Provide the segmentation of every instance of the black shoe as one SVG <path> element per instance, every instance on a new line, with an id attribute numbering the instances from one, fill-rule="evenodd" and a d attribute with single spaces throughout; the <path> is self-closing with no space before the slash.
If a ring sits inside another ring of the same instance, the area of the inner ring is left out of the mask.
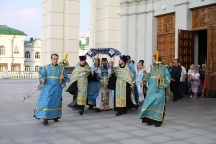
<path id="1" fill-rule="evenodd" d="M 149 126 L 153 125 L 153 123 L 147 123 L 147 126 Z"/>
<path id="2" fill-rule="evenodd" d="M 177 100 L 172 100 L 172 102 L 177 102 Z"/>
<path id="3" fill-rule="evenodd" d="M 89 105 L 89 108 L 87 109 L 92 110 L 93 109 L 93 105 Z"/>
<path id="4" fill-rule="evenodd" d="M 44 120 L 43 123 L 44 125 L 48 125 L 48 120 Z"/>
<path id="5" fill-rule="evenodd" d="M 70 107 L 68 108 L 75 108 L 73 106 L 73 102 L 72 102 L 66 106 Z"/>
<path id="6" fill-rule="evenodd" d="M 54 122 L 59 122 L 58 118 L 54 118 Z"/>
<path id="7" fill-rule="evenodd" d="M 102 111 L 98 108 L 93 109 L 97 112 L 98 112 Z"/>
<path id="8" fill-rule="evenodd" d="M 75 111 L 79 109 L 73 107 L 73 108 L 71 109 Z"/>
<path id="9" fill-rule="evenodd" d="M 124 111 L 123 109 L 123 114 L 126 114 L 127 113 L 127 109 L 125 109 Z"/>
<path id="10" fill-rule="evenodd" d="M 117 116 L 119 116 L 123 114 L 122 112 L 118 112 L 114 115 Z"/>
<path id="11" fill-rule="evenodd" d="M 82 115 L 83 115 L 84 111 L 85 110 L 79 110 L 79 114 Z"/>
<path id="12" fill-rule="evenodd" d="M 162 124 L 157 124 L 159 123 L 155 124 L 155 127 L 160 127 L 161 125 Z"/>

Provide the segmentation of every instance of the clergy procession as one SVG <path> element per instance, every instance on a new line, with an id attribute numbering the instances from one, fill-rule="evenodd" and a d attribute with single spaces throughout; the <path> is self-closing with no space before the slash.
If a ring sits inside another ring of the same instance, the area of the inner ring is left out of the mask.
<path id="1" fill-rule="evenodd" d="M 120 116 L 126 114 L 128 110 L 141 108 L 139 116 L 142 122 L 147 124 L 148 126 L 153 125 L 156 127 L 160 127 L 163 122 L 165 113 L 166 101 L 169 97 L 170 93 L 170 85 L 171 77 L 168 69 L 161 61 L 158 52 L 152 58 L 152 65 L 150 69 L 146 68 L 143 60 L 140 60 L 135 68 L 134 64 L 129 55 L 113 54 L 113 49 L 107 51 L 111 58 L 114 56 L 120 56 L 119 62 L 117 67 L 114 67 L 114 61 L 108 61 L 107 58 L 96 58 L 90 53 L 79 57 L 79 61 L 75 67 L 70 78 L 64 69 L 68 64 L 67 59 L 67 53 L 63 61 L 58 64 L 58 54 L 51 54 L 51 63 L 43 67 L 40 71 L 39 81 L 43 86 L 34 113 L 34 117 L 38 119 L 42 119 L 44 125 L 47 125 L 49 120 L 53 120 L 57 123 L 62 116 L 62 94 L 66 92 L 71 94 L 71 101 L 67 106 L 75 112 L 77 112 L 82 116 L 85 112 L 85 107 L 88 106 L 88 110 L 93 110 L 96 112 L 115 111 L 115 116 Z M 92 67 L 87 62 L 87 55 L 90 55 L 93 60 Z"/>

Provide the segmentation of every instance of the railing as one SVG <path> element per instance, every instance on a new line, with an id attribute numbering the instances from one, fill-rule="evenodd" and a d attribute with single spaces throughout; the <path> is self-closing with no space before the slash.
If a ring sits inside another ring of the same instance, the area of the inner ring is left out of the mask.
<path id="1" fill-rule="evenodd" d="M 0 79 L 4 78 L 15 79 L 35 79 L 39 77 L 39 73 L 36 71 L 0 71 Z M 70 75 L 72 74 L 68 74 L 68 77 L 72 76 Z"/>
<path id="2" fill-rule="evenodd" d="M 15 79 L 31 79 L 38 78 L 39 74 L 37 71 L 0 71 L 0 79 L 4 78 Z"/>

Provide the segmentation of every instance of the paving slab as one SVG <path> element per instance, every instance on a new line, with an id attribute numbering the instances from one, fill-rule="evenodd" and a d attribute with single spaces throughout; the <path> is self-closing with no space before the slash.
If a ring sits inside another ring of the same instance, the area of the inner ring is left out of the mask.
<path id="1" fill-rule="evenodd" d="M 131 110 L 125 115 L 116 117 L 114 111 L 107 111 L 98 113 L 93 110 L 88 110 L 87 107 L 83 116 L 79 115 L 78 111 L 74 111 L 66 106 L 71 102 L 72 97 L 69 93 L 64 93 L 63 98 L 63 116 L 58 123 L 51 121 L 50 120 L 49 125 L 45 126 L 42 124 L 42 120 L 38 120 L 33 117 L 33 113 L 40 91 L 34 91 L 38 83 L 37 79 L 0 79 L 0 144 L 79 144 L 84 144 L 88 143 L 101 144 L 131 144 L 135 143 L 146 144 L 216 144 L 216 99 L 206 98 L 201 98 L 195 99 L 185 98 L 174 103 L 167 101 L 167 105 L 165 119 L 163 125 L 158 128 L 141 123 L 141 120 L 138 118 L 140 110 Z M 29 94 L 33 96 L 22 102 L 23 97 Z"/>

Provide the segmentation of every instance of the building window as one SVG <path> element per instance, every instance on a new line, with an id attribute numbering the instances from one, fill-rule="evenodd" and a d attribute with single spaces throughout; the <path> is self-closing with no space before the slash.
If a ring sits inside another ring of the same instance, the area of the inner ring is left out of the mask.
<path id="1" fill-rule="evenodd" d="M 39 66 L 35 66 L 35 71 L 39 71 Z"/>
<path id="2" fill-rule="evenodd" d="M 5 55 L 5 48 L 2 44 L 0 47 L 0 55 Z"/>
<path id="3" fill-rule="evenodd" d="M 16 71 L 16 66 L 14 64 L 11 68 L 11 71 Z"/>
<path id="4" fill-rule="evenodd" d="M 35 59 L 40 59 L 40 54 L 41 53 L 37 52 L 35 54 Z"/>
<path id="5" fill-rule="evenodd" d="M 0 65 L 0 71 L 3 71 L 3 67 L 4 66 Z"/>
<path id="6" fill-rule="evenodd" d="M 31 52 L 27 51 L 25 53 L 25 58 L 31 59 L 30 58 L 30 53 Z"/>
<path id="7" fill-rule="evenodd" d="M 25 71 L 30 71 L 30 66 L 25 66 Z"/>

